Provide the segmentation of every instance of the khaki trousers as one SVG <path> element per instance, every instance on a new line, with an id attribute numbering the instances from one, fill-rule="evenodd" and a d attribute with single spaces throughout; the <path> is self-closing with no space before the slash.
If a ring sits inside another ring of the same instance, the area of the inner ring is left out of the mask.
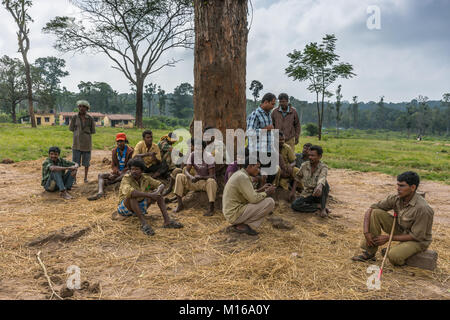
<path id="1" fill-rule="evenodd" d="M 233 224 L 234 225 L 241 224 L 245 224 L 249 226 L 253 229 L 258 229 L 267 215 L 274 210 L 275 206 L 275 202 L 271 197 L 266 198 L 258 203 L 254 204 L 248 204 L 245 209 L 243 213 Z"/>
<path id="2" fill-rule="evenodd" d="M 300 169 L 296 167 L 294 167 L 291 175 L 289 178 L 281 178 L 281 169 L 279 169 L 276 176 L 273 184 L 277 187 L 280 187 L 284 189 L 285 190 L 289 190 L 289 183 L 296 178 L 296 175 Z M 297 184 L 298 188 L 297 189 L 301 190 L 301 188 L 299 188 L 301 185 L 301 181 L 298 181 L 297 179 Z"/>
<path id="3" fill-rule="evenodd" d="M 405 260 L 409 257 L 423 250 L 418 241 L 407 241 L 405 242 L 401 242 L 397 245 L 390 248 L 388 255 L 389 261 L 394 265 L 401 265 L 405 264 Z M 369 230 L 373 237 L 380 236 L 382 231 L 383 231 L 389 235 L 391 231 L 394 219 L 394 217 L 384 210 L 377 209 L 373 209 L 370 218 L 370 226 Z M 361 248 L 365 250 L 371 255 L 376 253 L 379 247 L 368 247 L 365 238 L 361 241 Z M 396 222 L 394 231 L 394 235 L 399 235 L 404 234 Z"/>
<path id="4" fill-rule="evenodd" d="M 182 169 L 180 168 L 174 168 L 170 175 L 175 181 L 177 175 L 181 173 L 182 173 Z"/>
<path id="5" fill-rule="evenodd" d="M 215 180 L 211 178 L 204 180 L 200 180 L 194 183 L 184 174 L 177 174 L 175 181 L 174 193 L 178 196 L 183 197 L 184 193 L 190 191 L 206 191 L 208 198 L 209 202 L 215 202 L 217 189 L 217 184 Z"/>

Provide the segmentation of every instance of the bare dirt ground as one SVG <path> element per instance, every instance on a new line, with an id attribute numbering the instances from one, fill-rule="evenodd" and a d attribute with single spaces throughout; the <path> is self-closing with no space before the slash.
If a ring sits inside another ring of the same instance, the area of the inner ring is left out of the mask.
<path id="1" fill-rule="evenodd" d="M 83 184 L 81 169 L 78 184 L 71 192 L 76 198 L 67 202 L 54 194 L 46 193 L 40 185 L 42 160 L 0 165 L 0 299 L 49 299 L 51 291 L 36 258 L 38 250 L 58 293 L 70 275 L 66 271 L 69 266 L 76 265 L 81 269 L 81 281 L 87 281 L 85 290 L 76 290 L 71 299 L 449 299 L 450 251 L 450 186 L 428 181 L 421 182 L 420 189 L 435 212 L 432 249 L 439 253 L 437 270 L 429 271 L 408 267 L 395 268 L 388 263 L 380 290 L 369 290 L 366 285 L 368 264 L 352 262 L 349 258 L 359 251 L 363 215 L 369 205 L 395 191 L 395 178 L 379 173 L 363 173 L 346 170 L 331 170 L 329 176 L 332 197 L 330 204 L 333 214 L 331 218 L 323 219 L 312 215 L 294 213 L 286 202 L 280 200 L 273 215 L 294 226 L 292 230 L 276 229 L 270 221 L 264 223 L 257 237 L 239 236 L 226 231 L 227 225 L 219 209 L 213 217 L 203 217 L 203 210 L 190 209 L 172 216 L 184 224 L 185 228 L 176 230 L 162 228 L 162 218 L 156 205 L 149 207 L 149 221 L 157 233 L 154 237 L 147 237 L 141 232 L 136 218 L 119 221 L 112 220 L 111 215 L 117 205 L 117 189 L 109 192 L 106 198 L 93 202 L 85 198 L 95 192 L 98 172 L 109 172 L 109 166 L 102 163 L 102 158 L 111 156 L 109 151 L 94 151 L 88 184 Z M 381 256 L 377 253 L 377 262 L 373 264 L 381 265 Z"/>

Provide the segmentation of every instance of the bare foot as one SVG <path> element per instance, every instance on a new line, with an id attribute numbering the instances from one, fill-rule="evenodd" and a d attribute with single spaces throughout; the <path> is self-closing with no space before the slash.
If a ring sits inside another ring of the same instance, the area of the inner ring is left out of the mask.
<path id="1" fill-rule="evenodd" d="M 328 215 L 327 209 L 326 208 L 320 211 L 320 217 L 322 218 L 326 218 Z"/>
<path id="2" fill-rule="evenodd" d="M 60 196 L 66 200 L 69 200 L 74 198 L 66 191 L 64 191 L 60 193 Z"/>
<path id="3" fill-rule="evenodd" d="M 214 214 L 214 210 L 209 209 L 204 215 L 205 216 L 213 216 Z"/>
<path id="4" fill-rule="evenodd" d="M 88 179 L 84 179 L 84 183 L 88 183 Z"/>
<path id="5" fill-rule="evenodd" d="M 111 218 L 112 220 L 116 220 L 120 221 L 125 220 L 128 218 L 126 217 L 121 215 L 116 211 L 115 210 L 112 214 Z"/>
<path id="6" fill-rule="evenodd" d="M 181 204 L 178 204 L 178 205 L 174 210 L 175 213 L 181 212 L 184 208 L 185 207 Z"/>

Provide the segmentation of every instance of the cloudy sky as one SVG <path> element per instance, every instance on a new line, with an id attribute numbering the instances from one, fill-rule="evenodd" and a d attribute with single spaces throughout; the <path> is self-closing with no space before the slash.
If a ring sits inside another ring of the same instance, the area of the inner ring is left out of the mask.
<path id="1" fill-rule="evenodd" d="M 313 101 L 314 96 L 306 90 L 307 83 L 294 82 L 286 76 L 284 71 L 288 64 L 287 54 L 295 49 L 302 50 L 308 42 L 319 42 L 326 33 L 334 33 L 338 39 L 337 52 L 343 61 L 353 64 L 357 77 L 347 80 L 338 80 L 332 90 L 341 83 L 345 101 L 357 94 L 360 101 L 378 101 L 383 94 L 386 101 L 398 102 L 411 100 L 421 94 L 438 101 L 444 92 L 450 92 L 450 18 L 450 1 L 446 0 L 251 0 L 253 9 L 249 17 L 250 28 L 247 57 L 247 88 L 255 78 L 263 83 L 265 92 L 285 92 L 299 99 Z M 54 37 L 40 33 L 42 28 L 54 16 L 71 15 L 77 12 L 67 0 L 34 0 L 34 5 L 30 13 L 34 19 L 31 29 L 31 41 L 30 60 L 49 55 L 65 58 L 70 75 L 62 80 L 62 84 L 75 92 L 80 81 L 104 81 L 120 92 L 129 92 L 129 81 L 118 71 L 112 69 L 110 61 L 102 55 L 61 54 L 53 48 Z M 183 49 L 171 53 L 169 58 L 184 59 L 173 68 L 165 68 L 148 78 L 147 82 L 157 83 L 168 92 L 172 92 L 175 87 L 183 82 L 193 83 L 193 51 Z M 18 57 L 14 23 L 4 8 L 0 8 L 0 54 Z M 373 21 L 373 11 L 368 12 L 368 6 L 377 6 L 380 10 L 380 29 L 369 30 L 367 20 Z M 251 98 L 250 90 L 247 97 Z"/>

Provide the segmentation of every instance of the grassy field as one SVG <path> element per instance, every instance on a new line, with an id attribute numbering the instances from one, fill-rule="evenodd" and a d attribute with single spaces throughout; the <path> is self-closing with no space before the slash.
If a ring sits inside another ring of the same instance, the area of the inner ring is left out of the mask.
<path id="1" fill-rule="evenodd" d="M 394 133 L 385 132 L 372 135 L 360 131 L 355 134 L 343 133 L 339 139 L 331 135 L 325 135 L 323 140 L 319 142 L 317 138 L 302 136 L 300 140 L 301 145 L 307 142 L 321 145 L 324 149 L 324 156 L 323 161 L 333 168 L 345 168 L 363 172 L 374 171 L 395 175 L 405 170 L 416 170 L 423 179 L 439 181 L 450 184 L 450 140 L 427 139 L 423 141 L 409 140 L 399 137 Z M 28 125 L 0 124 L 0 161 L 5 158 L 9 158 L 15 161 L 32 160 L 45 156 L 49 147 L 55 145 L 60 147 L 64 156 L 71 152 L 72 134 L 66 126 L 44 127 L 33 129 Z M 117 132 L 125 132 L 131 145 L 135 145 L 141 138 L 142 129 L 97 128 L 97 132 L 93 138 L 94 149 L 111 149 L 115 144 L 114 137 Z M 153 130 L 155 140 L 159 140 L 162 135 L 166 134 L 169 130 Z M 300 152 L 300 144 L 295 151 Z"/>

